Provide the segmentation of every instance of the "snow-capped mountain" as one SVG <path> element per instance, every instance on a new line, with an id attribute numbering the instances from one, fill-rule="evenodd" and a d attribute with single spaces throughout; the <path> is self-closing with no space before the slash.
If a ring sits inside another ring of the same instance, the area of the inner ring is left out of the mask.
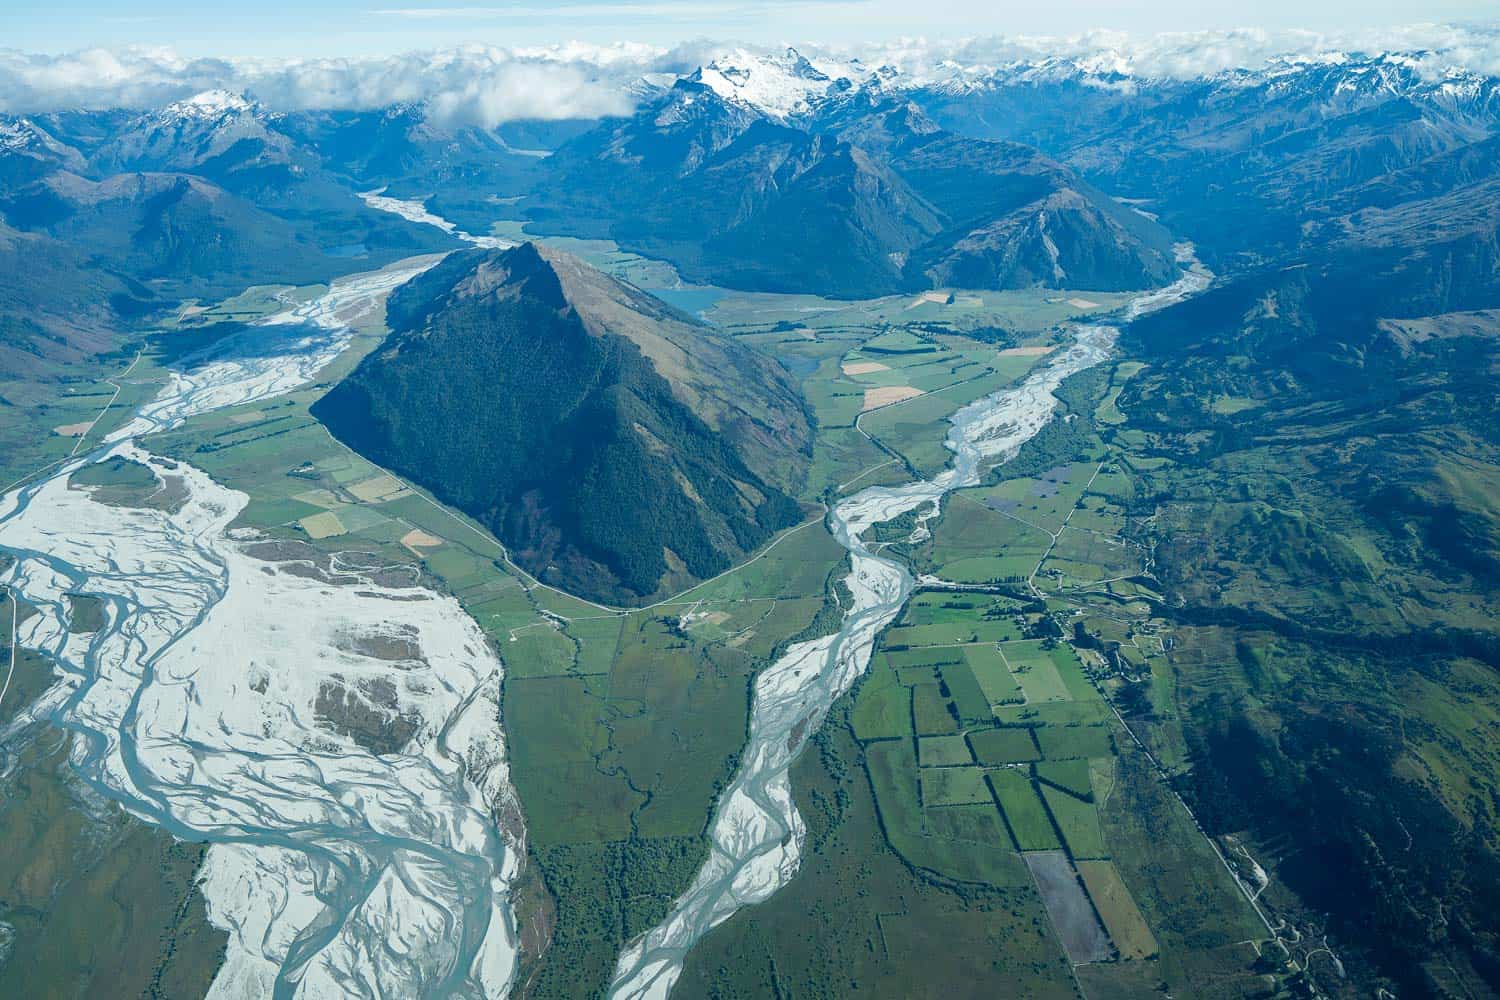
<path id="1" fill-rule="evenodd" d="M 23 155 L 65 157 L 76 152 L 59 142 L 46 131 L 27 118 L 0 119 L 0 148 L 10 153 Z"/>
<path id="2" fill-rule="evenodd" d="M 968 139 L 1007 140 L 1039 149 L 1087 181 L 1059 180 L 1049 189 L 1078 195 L 1060 198 L 1040 189 L 1027 195 L 1052 204 L 1094 246 L 1128 245 L 1129 223 L 1098 199 L 1095 187 L 1129 198 L 1152 192 L 1158 200 L 1145 209 L 1174 229 L 1190 216 L 1204 251 L 1237 254 L 1254 245 L 1292 246 L 1307 238 L 1292 221 L 1305 215 L 1298 206 L 1327 205 L 1330 213 L 1361 201 L 1366 186 L 1389 174 L 1444 161 L 1500 132 L 1500 80 L 1421 53 L 1362 54 L 1335 52 L 1268 58 L 1255 67 L 1191 74 L 1169 60 L 1111 50 L 989 64 L 954 60 L 871 69 L 871 62 L 791 49 L 770 54 L 733 49 L 644 97 L 639 118 L 609 127 L 564 150 L 556 166 L 581 187 L 598 182 L 595 169 L 619 170 L 607 197 L 588 211 L 613 218 L 612 203 L 642 175 L 658 177 L 662 186 L 693 182 L 668 208 L 655 196 L 639 217 L 724 201 L 735 217 L 707 227 L 715 232 L 763 210 L 760 192 L 784 192 L 801 172 L 778 173 L 789 140 L 784 130 L 832 134 L 895 171 L 896 185 L 862 179 L 853 189 L 902 191 L 899 183 L 916 182 L 916 206 L 932 199 L 928 163 L 916 170 L 913 149 L 944 151 L 934 160 L 951 179 L 953 164 L 996 154 L 938 142 L 938 130 Z M 901 249 L 904 281 L 914 268 L 984 284 L 1009 280 L 1009 254 L 1027 231 L 1007 209 L 991 213 L 985 237 L 968 240 L 960 266 L 912 247 Z M 963 174 L 966 199 L 1015 182 L 1011 170 L 1006 177 Z M 904 241 L 928 239 L 920 211 L 896 211 Z M 1468 175 L 1489 161 L 1477 151 L 1455 160 Z M 1123 268 L 1110 256 L 1112 273 L 1155 277 L 1150 267 Z M 981 257 L 1005 273 L 975 271 Z M 940 213 L 960 217 L 963 205 L 943 205 Z M 800 152 L 784 162 L 813 163 Z M 719 185 L 711 195 L 694 185 Z"/>
<path id="3" fill-rule="evenodd" d="M 976 137 L 1015 139 L 1061 155 L 1086 135 L 1096 138 L 1104 131 L 1175 121 L 1209 142 L 1248 149 L 1260 141 L 1326 120 L 1404 101 L 1443 122 L 1437 131 L 1467 142 L 1489 133 L 1500 119 L 1500 79 L 1442 61 L 1438 54 L 1418 52 L 1367 55 L 1337 52 L 1267 58 L 1258 66 L 1190 75 L 1170 60 L 1117 50 L 990 63 L 957 59 L 877 66 L 853 56 L 789 50 L 767 53 L 738 47 L 721 53 L 698 69 L 678 77 L 637 79 L 640 106 L 659 108 L 659 125 L 695 120 L 705 111 L 692 105 L 699 91 L 717 96 L 717 115 L 726 107 L 784 124 L 838 118 L 863 97 L 906 95 L 944 127 Z M 1115 155 L 1098 145 L 1079 165 L 1092 170 L 1098 157 Z"/>
<path id="4" fill-rule="evenodd" d="M 95 158 L 111 169 L 152 170 L 193 170 L 215 160 L 233 160 L 222 165 L 227 169 L 290 160 L 293 144 L 286 136 L 268 127 L 267 116 L 260 106 L 241 95 L 222 90 L 210 90 L 168 105 L 159 110 L 142 114 Z"/>
<path id="5" fill-rule="evenodd" d="M 1084 57 L 1053 57 L 1009 62 L 991 66 L 947 62 L 917 73 L 894 73 L 888 86 L 955 96 L 986 93 L 1008 88 L 1070 85 L 1136 96 L 1153 94 L 1199 94 L 1257 89 L 1273 99 L 1306 98 L 1344 103 L 1401 97 L 1438 102 L 1476 104 L 1494 112 L 1500 92 L 1500 78 L 1442 62 L 1436 54 L 1421 52 L 1390 52 L 1369 55 L 1334 51 L 1319 54 L 1271 57 L 1255 68 L 1233 68 L 1207 73 L 1183 75 L 1154 64 L 1143 65 L 1122 51 L 1104 51 Z"/>
<path id="6" fill-rule="evenodd" d="M 1500 129 L 1500 80 L 1419 52 L 1370 54 L 1331 53 L 1271 58 L 1259 66 L 1193 76 L 1169 74 L 1126 58 L 1056 59 L 1011 64 L 982 72 L 952 73 L 947 80 L 905 89 L 940 125 L 963 134 L 1014 140 L 1036 145 L 1079 171 L 1092 183 L 1121 196 L 1153 198 L 1149 210 L 1211 255 L 1264 257 L 1266 247 L 1308 246 L 1331 237 L 1356 240 L 1367 227 L 1341 218 L 1355 206 L 1413 197 L 1405 218 L 1439 238 L 1454 238 L 1473 225 L 1465 213 L 1423 198 L 1461 178 L 1478 204 L 1492 198 L 1490 175 L 1500 172 L 1492 151 Z M 1309 217 L 1326 212 L 1337 218 L 1328 224 L 1308 225 Z"/>
<path id="7" fill-rule="evenodd" d="M 29 118 L 0 118 L 0 192 L 22 185 L 55 170 L 77 171 L 83 168 L 84 158 L 77 150 L 60 141 Z"/>
<path id="8" fill-rule="evenodd" d="M 859 81 L 832 73 L 793 52 L 756 60 L 722 58 L 678 81 L 628 119 L 610 120 L 560 148 L 545 164 L 542 180 L 525 206 L 534 217 L 582 236 L 609 236 L 629 247 L 670 260 L 690 278 L 763 289 L 866 296 L 933 287 L 933 282 L 1003 289 L 1072 280 L 1079 286 L 1105 290 L 1162 284 L 1175 274 L 1167 234 L 1085 186 L 1065 166 L 1022 144 L 969 138 L 942 129 L 905 95 L 884 90 L 889 74 L 861 72 Z M 811 241 L 785 239 L 797 231 L 819 234 Z"/>
<path id="9" fill-rule="evenodd" d="M 202 92 L 187 99 L 169 104 L 157 117 L 163 121 L 180 120 L 216 120 L 228 115 L 254 115 L 255 104 L 242 95 L 218 88 Z"/>
<path id="10" fill-rule="evenodd" d="M 83 158 L 75 149 L 61 142 L 29 118 L 0 118 L 0 152 L 8 156 L 22 157 L 37 161 L 53 164 L 69 169 L 76 169 L 82 166 Z"/>
<path id="11" fill-rule="evenodd" d="M 721 55 L 687 76 L 689 82 L 701 84 L 725 100 L 778 119 L 787 119 L 812 112 L 826 98 L 880 83 L 895 72 L 887 68 L 872 70 L 856 58 L 845 60 L 822 58 L 811 60 L 792 47 L 783 52 L 766 55 L 740 48 Z"/>

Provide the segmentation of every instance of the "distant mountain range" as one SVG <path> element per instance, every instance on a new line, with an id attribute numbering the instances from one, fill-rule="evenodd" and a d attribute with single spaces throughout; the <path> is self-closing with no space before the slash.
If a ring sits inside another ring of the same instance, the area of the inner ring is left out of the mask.
<path id="1" fill-rule="evenodd" d="M 1168 234 L 1157 224 L 1102 195 L 1066 167 L 1019 143 L 967 138 L 940 128 L 908 99 L 883 92 L 877 75 L 856 86 L 848 78 L 834 81 L 793 54 L 745 69 L 714 64 L 678 81 L 628 119 L 606 123 L 564 145 L 546 161 L 544 176 L 524 208 L 545 229 L 614 239 L 626 247 L 670 260 L 694 280 L 760 289 L 861 297 L 939 286 L 1009 288 L 1035 285 L 1116 290 L 1165 284 L 1175 273 Z"/>
<path id="2" fill-rule="evenodd" d="M 1377 204 L 1388 210 L 1395 199 L 1422 200 L 1422 174 L 1444 177 L 1425 186 L 1429 194 L 1473 185 L 1465 201 L 1494 201 L 1485 185 L 1496 164 L 1491 138 L 1500 122 L 1500 80 L 1460 70 L 1437 72 L 1415 55 L 1350 56 L 1331 54 L 1322 59 L 1273 61 L 1267 68 L 1184 80 L 1143 78 L 1103 65 L 1063 60 L 1000 69 L 978 76 L 915 89 L 909 93 L 940 123 L 963 133 L 1033 143 L 1118 196 L 1137 199 L 1175 233 L 1194 240 L 1216 264 L 1248 263 L 1354 236 L 1357 228 L 1336 220 Z M 1447 209 L 1433 205 L 1417 212 L 1444 228 Z"/>
<path id="3" fill-rule="evenodd" d="M 55 261 L 75 259 L 78 267 L 129 279 L 135 300 L 155 299 L 159 308 L 185 298 L 214 298 L 234 294 L 252 284 L 317 282 L 421 252 L 452 248 L 458 241 L 431 227 L 416 225 L 365 206 L 348 180 L 327 169 L 317 151 L 282 131 L 270 113 L 235 94 L 211 91 L 152 112 L 69 112 L 0 121 L 0 219 Z M 59 280 L 76 289 L 106 288 L 96 277 Z M 109 310 L 113 292 L 93 302 L 98 310 Z M 10 271 L 0 277 L 0 284 L 25 278 Z"/>
<path id="4" fill-rule="evenodd" d="M 1392 254 L 1415 239 L 1464 280 L 1491 257 L 1500 83 L 1459 69 L 1435 74 L 1419 56 L 1329 56 L 1187 79 L 1153 77 L 1110 55 L 983 66 L 948 64 L 918 72 L 787 53 L 731 52 L 680 78 L 637 81 L 638 111 L 606 121 L 512 122 L 494 129 L 435 123 L 419 103 L 362 111 L 272 111 L 237 93 L 209 91 L 162 108 L 0 117 L 0 221 L 61 267 L 64 259 L 118 277 L 65 282 L 80 293 L 112 289 L 93 301 L 97 316 L 111 312 L 111 298 L 132 313 L 180 298 L 227 295 L 251 283 L 315 281 L 417 252 L 458 246 L 450 234 L 373 210 L 356 196 L 373 188 L 420 201 L 474 233 L 501 217 L 524 215 L 539 232 L 601 236 L 674 263 L 689 280 L 854 298 L 930 287 L 1127 289 L 1164 283 L 1175 273 L 1170 243 L 1189 238 L 1219 271 L 1359 246 Z"/>

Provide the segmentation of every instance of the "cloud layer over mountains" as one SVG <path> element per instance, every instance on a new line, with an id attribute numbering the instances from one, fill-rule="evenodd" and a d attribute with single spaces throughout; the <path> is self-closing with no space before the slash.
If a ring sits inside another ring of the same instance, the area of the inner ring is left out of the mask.
<path id="1" fill-rule="evenodd" d="M 0 110 L 16 114 L 66 109 L 154 108 L 213 88 L 245 93 L 272 110 L 366 109 L 426 101 L 435 113 L 489 126 L 508 119 L 596 117 L 628 110 L 632 103 L 625 83 L 661 57 L 657 50 L 623 44 L 616 47 L 560 47 L 549 50 L 516 50 L 476 46 L 455 50 L 367 59 L 262 60 L 202 58 L 185 60 L 169 50 L 88 50 L 54 57 L 0 50 Z"/>
<path id="2" fill-rule="evenodd" d="M 625 42 L 605 46 L 579 43 L 527 48 L 483 46 L 364 59 L 318 58 L 284 60 L 183 57 L 168 49 L 87 50 L 55 56 L 0 50 L 0 113 L 23 114 L 54 110 L 156 107 L 204 90 L 220 88 L 248 94 L 272 110 L 367 109 L 405 103 L 426 103 L 432 116 L 446 123 L 492 126 L 513 119 L 590 118 L 629 111 L 646 75 L 684 73 L 737 46 L 699 40 L 669 49 Z M 1434 77 L 1457 70 L 1500 76 L 1500 28 L 1428 25 L 1342 34 L 1254 30 L 1178 33 L 1135 38 L 1116 32 L 1092 32 L 1068 38 L 994 37 L 941 41 L 914 38 L 850 48 L 798 45 L 814 64 L 832 73 L 856 58 L 866 67 L 893 66 L 909 85 L 980 77 L 1006 66 L 1060 58 L 1095 74 L 1155 78 L 1191 78 L 1237 69 L 1260 69 L 1278 59 L 1320 59 L 1339 53 L 1408 52 L 1424 74 Z"/>

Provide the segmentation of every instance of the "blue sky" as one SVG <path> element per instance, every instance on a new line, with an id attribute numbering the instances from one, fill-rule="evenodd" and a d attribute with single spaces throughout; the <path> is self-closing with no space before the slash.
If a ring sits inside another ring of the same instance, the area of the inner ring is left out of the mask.
<path id="1" fill-rule="evenodd" d="M 169 46 L 184 54 L 287 57 L 376 55 L 474 42 L 511 46 L 578 40 L 591 42 L 636 41 L 662 45 L 696 37 L 727 38 L 764 43 L 811 41 L 840 44 L 912 35 L 944 37 L 1002 34 L 1072 35 L 1097 27 L 1138 33 L 1244 27 L 1349 30 L 1419 22 L 1460 21 L 1495 18 L 1494 0 L 1322 0 L 1245 0 L 1238 4 L 1214 4 L 1198 0 L 1111 3 L 1095 0 L 607 0 L 550 3 L 539 0 L 301 0 L 238 0 L 232 5 L 164 3 L 159 0 L 107 3 L 96 0 L 0 0 L 0 47 L 52 54 L 92 47 Z"/>

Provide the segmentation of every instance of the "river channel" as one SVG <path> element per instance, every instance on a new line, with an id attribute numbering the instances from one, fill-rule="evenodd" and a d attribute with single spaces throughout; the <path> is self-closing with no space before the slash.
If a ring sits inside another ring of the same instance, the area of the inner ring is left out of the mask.
<path id="1" fill-rule="evenodd" d="M 352 324 L 382 304 L 385 294 L 436 261 L 426 258 L 338 281 L 321 297 L 270 318 L 242 335 L 258 343 L 238 353 L 232 343 L 170 378 L 158 395 L 92 453 L 0 499 L 0 550 L 15 560 L 0 579 L 39 612 L 20 625 L 19 643 L 46 654 L 57 666 L 57 682 L 0 733 L 0 747 L 38 720 L 73 733 L 71 762 L 83 781 L 136 816 L 186 840 L 209 843 L 199 880 L 211 923 L 228 933 L 227 953 L 210 997 L 497 997 L 509 990 L 516 964 L 516 929 L 508 898 L 524 845 L 498 719 L 501 663 L 457 601 L 359 553 L 318 554 L 230 526 L 249 500 L 194 467 L 151 454 L 139 439 L 216 408 L 264 400 L 304 384 L 350 344 Z M 69 479 L 79 468 L 113 457 L 151 468 L 171 502 L 135 507 L 103 502 Z M 92 633 L 69 632 L 69 595 L 85 595 L 103 608 L 105 625 Z M 330 712 L 361 720 L 365 731 L 388 736 L 386 746 L 328 722 Z"/>
<path id="2" fill-rule="evenodd" d="M 680 975 L 688 951 L 705 934 L 744 906 L 766 901 L 797 873 L 806 828 L 792 798 L 789 773 L 806 735 L 815 731 L 834 702 L 846 693 L 868 666 L 877 635 L 899 615 L 915 585 L 907 566 L 879 554 L 863 537 L 873 526 L 917 511 L 917 532 L 926 532 L 925 521 L 938 514 L 943 497 L 953 490 L 977 485 L 990 468 L 1009 459 L 1051 419 L 1057 403 L 1054 393 L 1063 380 L 1106 359 L 1116 341 L 1117 327 L 1094 324 L 1073 326 L 1073 342 L 1018 385 L 979 399 L 954 413 L 945 443 L 953 455 L 949 466 L 936 477 L 899 486 L 873 486 L 839 502 L 829 513 L 828 527 L 850 556 L 850 571 L 844 582 L 851 596 L 837 633 L 796 644 L 757 677 L 747 743 L 738 773 L 720 799 L 710 833 L 710 855 L 688 890 L 677 901 L 664 921 L 628 945 L 619 960 L 611 990 L 612 998 L 665 998 Z M 1212 277 L 1183 244 L 1177 254 L 1186 271 L 1176 283 L 1134 298 L 1122 312 L 1125 321 L 1185 299 L 1206 287 Z"/>

